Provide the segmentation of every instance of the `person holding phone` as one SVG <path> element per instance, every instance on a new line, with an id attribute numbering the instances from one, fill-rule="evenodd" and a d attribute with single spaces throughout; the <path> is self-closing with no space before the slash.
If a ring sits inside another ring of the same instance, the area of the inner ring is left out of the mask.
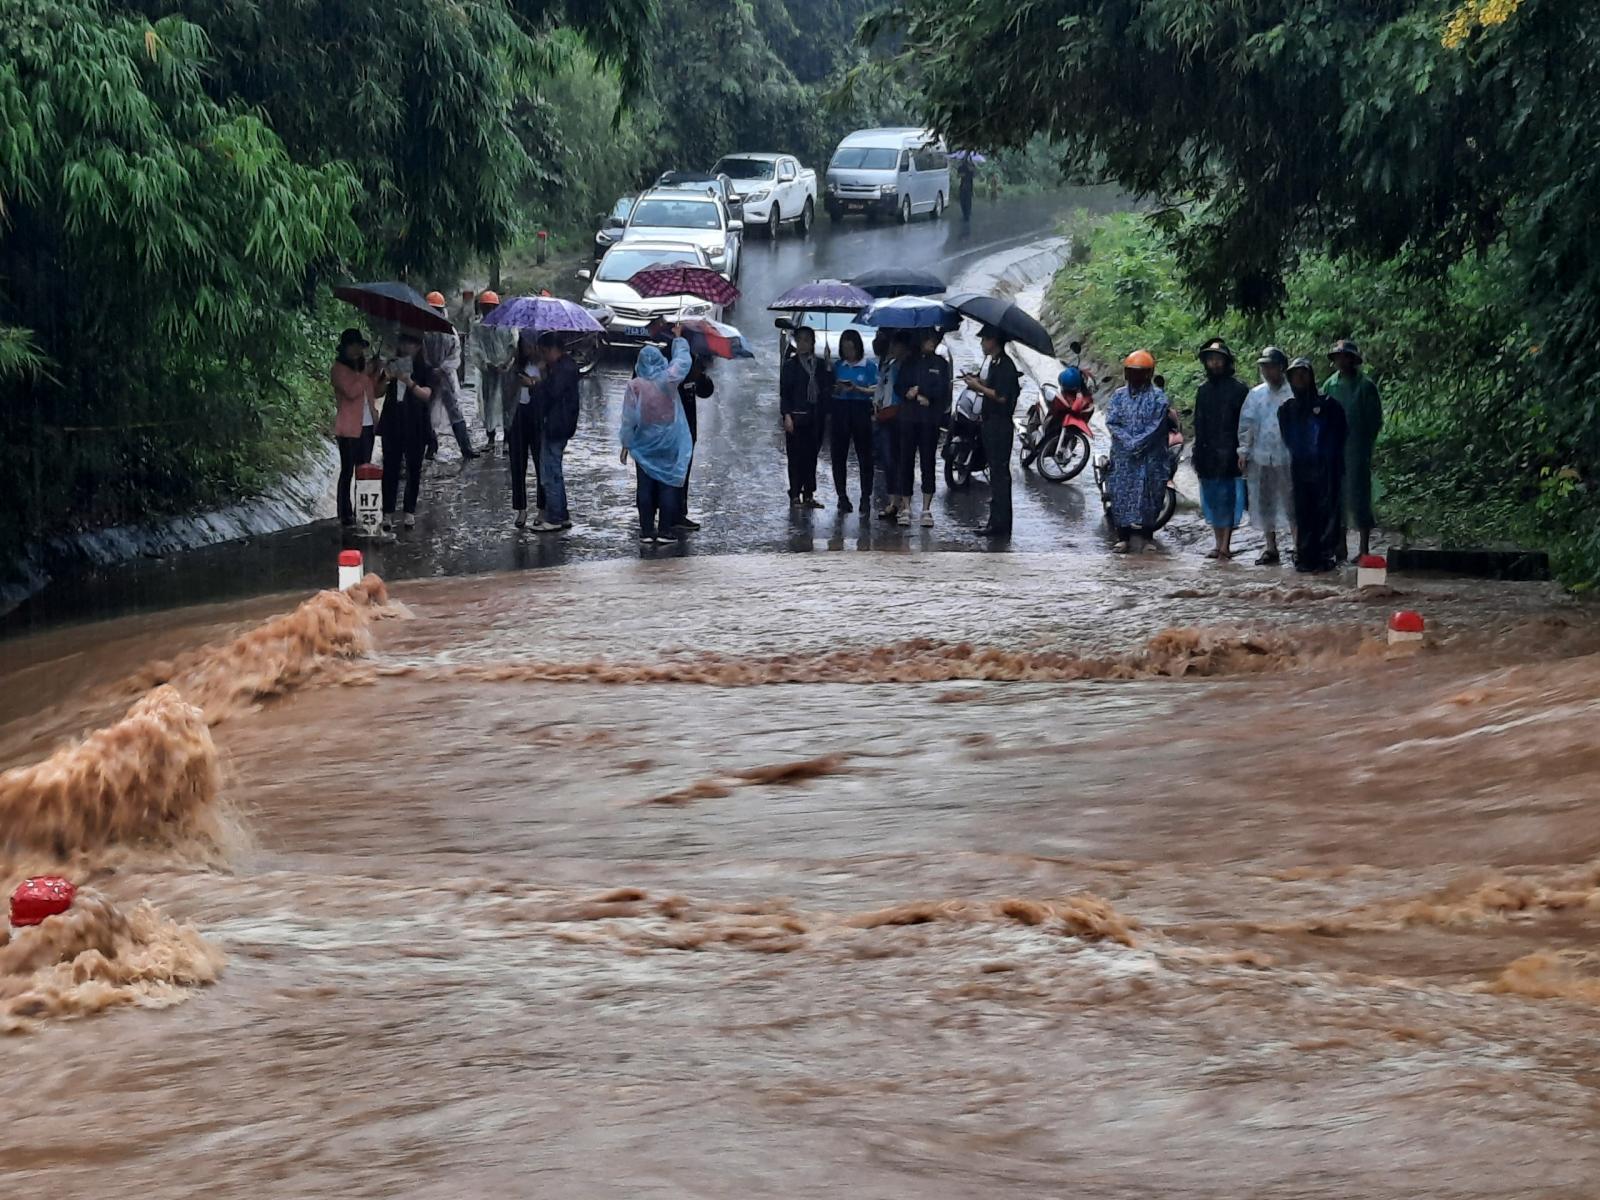
<path id="1" fill-rule="evenodd" d="M 383 530 L 391 531 L 399 493 L 401 464 L 405 468 L 404 528 L 414 528 L 423 461 L 431 428 L 431 404 L 435 389 L 436 366 L 426 360 L 422 336 L 412 331 L 401 331 L 397 341 L 399 356 L 384 372 L 389 382 L 388 396 L 379 419 L 378 436 L 382 439 L 384 474 L 382 484 Z"/>
<path id="2" fill-rule="evenodd" d="M 999 330 L 985 326 L 979 336 L 986 359 L 977 373 L 968 372 L 963 375 L 964 384 L 983 398 L 980 432 L 989 468 L 991 499 L 990 517 L 986 525 L 977 530 L 978 535 L 995 539 L 1009 538 L 1012 532 L 1013 518 L 1010 462 L 1014 437 L 1014 411 L 1021 392 L 1020 373 L 1006 349 L 1007 340 Z"/>
<path id="3" fill-rule="evenodd" d="M 851 513 L 853 509 L 848 493 L 848 459 L 853 445 L 859 470 L 861 511 L 869 515 L 874 481 L 874 430 L 876 425 L 874 403 L 877 392 L 878 364 L 865 358 L 864 343 L 858 331 L 847 328 L 839 338 L 840 361 L 834 367 L 833 413 L 830 424 L 832 472 L 840 513 Z"/>

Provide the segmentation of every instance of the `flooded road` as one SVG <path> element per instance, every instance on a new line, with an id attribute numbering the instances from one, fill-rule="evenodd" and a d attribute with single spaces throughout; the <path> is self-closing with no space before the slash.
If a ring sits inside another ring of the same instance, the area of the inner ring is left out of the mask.
<path id="1" fill-rule="evenodd" d="M 1400 581 L 1387 596 L 1179 557 L 815 553 L 607 562 L 323 596 L 130 618 L 86 629 L 60 629 L 11 643 L 14 684 L 0 700 L 0 745 L 16 768 L 0 778 L 6 882 L 61 861 L 126 930 L 76 933 L 54 969 L 0 946 L 9 1117 L 0 1168 L 16 1189 L 102 1196 L 107 1182 L 157 1198 L 211 1195 L 788 1197 L 836 1192 L 865 1196 L 1581 1197 L 1600 1166 L 1595 1117 L 1600 968 L 1588 960 L 1600 914 L 1600 834 L 1591 818 L 1600 633 L 1591 610 L 1542 586 Z M 1393 659 L 1380 642 L 1385 613 L 1403 604 L 1430 616 L 1430 648 Z"/>

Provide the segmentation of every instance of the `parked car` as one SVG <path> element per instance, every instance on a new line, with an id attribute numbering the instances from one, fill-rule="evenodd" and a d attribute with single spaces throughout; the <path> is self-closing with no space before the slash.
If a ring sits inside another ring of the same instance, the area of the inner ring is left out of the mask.
<path id="1" fill-rule="evenodd" d="M 784 223 L 794 223 L 801 236 L 808 234 L 814 221 L 817 195 L 817 177 L 815 171 L 803 168 L 795 156 L 769 153 L 740 153 L 724 156 L 713 168 L 713 172 L 730 177 L 734 189 L 743 200 L 744 210 L 743 219 L 750 225 L 764 225 L 769 237 L 776 238 Z"/>
<path id="2" fill-rule="evenodd" d="M 722 199 L 734 219 L 743 220 L 743 202 L 732 181 L 726 174 L 695 171 L 667 171 L 655 183 L 656 190 L 703 190 L 710 189 Z"/>
<path id="3" fill-rule="evenodd" d="M 739 274 L 744 223 L 732 218 L 723 202 L 710 192 L 654 189 L 641 195 L 631 210 L 621 241 L 666 241 L 690 243 L 704 250 L 709 264 L 731 281 Z"/>
<path id="4" fill-rule="evenodd" d="M 636 199 L 632 194 L 618 199 L 609 213 L 602 217 L 602 226 L 597 232 L 594 239 L 594 254 L 597 263 L 609 248 L 621 239 L 621 235 Z"/>
<path id="5" fill-rule="evenodd" d="M 589 282 L 582 299 L 585 307 L 609 309 L 612 315 L 605 336 L 608 346 L 636 346 L 643 343 L 647 324 L 656 316 L 708 317 L 721 320 L 722 308 L 695 296 L 642 297 L 627 282 L 640 270 L 659 263 L 684 261 L 710 267 L 709 257 L 700 246 L 685 242 L 630 238 L 612 247 L 594 270 L 579 270 L 578 277 Z"/>
<path id="6" fill-rule="evenodd" d="M 909 127 L 859 131 L 846 136 L 838 146 L 827 170 L 825 207 L 832 221 L 837 222 L 848 214 L 859 213 L 869 216 L 895 215 L 902 224 L 925 212 L 935 218 L 941 217 L 951 194 L 949 161 L 945 142 L 934 133 Z"/>

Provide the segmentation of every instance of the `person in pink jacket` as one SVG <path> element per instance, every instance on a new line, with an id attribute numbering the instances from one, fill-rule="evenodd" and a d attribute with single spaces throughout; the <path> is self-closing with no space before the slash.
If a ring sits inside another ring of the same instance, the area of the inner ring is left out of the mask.
<path id="1" fill-rule="evenodd" d="M 357 329 L 351 328 L 342 333 L 330 376 L 335 402 L 334 434 L 339 448 L 340 466 L 337 495 L 338 514 L 342 526 L 349 527 L 355 524 L 352 483 L 355 466 L 370 462 L 374 443 L 375 411 L 381 367 L 380 360 L 368 358 L 369 345 Z"/>

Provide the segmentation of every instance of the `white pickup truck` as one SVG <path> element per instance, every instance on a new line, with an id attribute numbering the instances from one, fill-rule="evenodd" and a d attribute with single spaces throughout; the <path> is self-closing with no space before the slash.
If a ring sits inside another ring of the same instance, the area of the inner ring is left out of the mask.
<path id="1" fill-rule="evenodd" d="M 724 156 L 712 169 L 711 174 L 728 176 L 743 202 L 743 219 L 748 229 L 764 225 L 770 238 L 777 239 L 784 223 L 793 223 L 803 237 L 808 234 L 815 220 L 817 196 L 817 176 L 814 170 L 803 168 L 793 155 L 768 153 L 737 153 Z"/>

